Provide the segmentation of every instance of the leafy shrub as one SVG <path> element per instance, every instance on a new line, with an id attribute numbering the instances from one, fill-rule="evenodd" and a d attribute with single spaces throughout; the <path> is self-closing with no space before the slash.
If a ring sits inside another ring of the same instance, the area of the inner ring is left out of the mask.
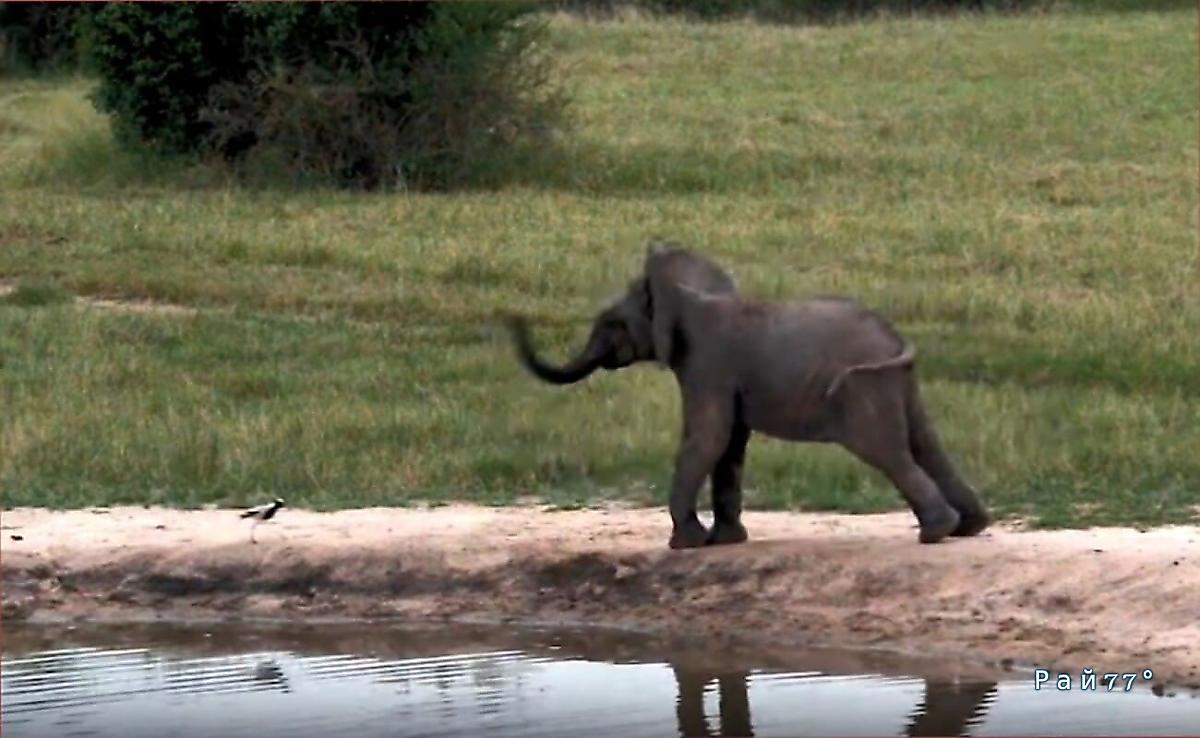
<path id="1" fill-rule="evenodd" d="M 79 67 L 84 63 L 88 44 L 87 21 L 96 6 L 92 3 L 72 2 L 0 2 L 0 64 L 3 69 L 21 68 L 35 70 L 59 70 Z"/>
<path id="2" fill-rule="evenodd" d="M 221 82 L 245 79 L 250 61 L 248 51 L 249 24 L 243 12 L 228 12 L 219 4 L 159 3 L 109 3 L 95 18 L 94 63 L 102 81 L 93 98 L 99 108 L 112 114 L 116 137 L 124 143 L 143 141 L 163 151 L 183 152 L 200 150 L 209 127 L 198 119 L 212 86 Z"/>
<path id="3" fill-rule="evenodd" d="M 118 137 L 125 142 L 144 141 L 165 152 L 219 152 L 231 161 L 274 164 L 292 176 L 318 178 L 362 186 L 453 184 L 470 180 L 486 157 L 559 122 L 565 99 L 550 84 L 548 60 L 534 52 L 545 26 L 529 17 L 532 5 L 507 2 L 403 3 L 111 4 L 96 16 L 96 65 L 103 79 L 95 97 L 98 107 L 112 114 Z"/>

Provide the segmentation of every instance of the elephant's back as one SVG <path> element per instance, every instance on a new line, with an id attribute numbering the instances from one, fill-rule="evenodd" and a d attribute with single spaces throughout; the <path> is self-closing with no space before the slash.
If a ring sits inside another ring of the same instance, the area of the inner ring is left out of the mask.
<path id="1" fill-rule="evenodd" d="M 810 343 L 824 360 L 832 364 L 841 366 L 882 361 L 892 358 L 904 349 L 904 340 L 890 323 L 879 314 L 854 298 L 842 296 L 822 296 L 790 304 L 781 318 L 791 341 L 797 343 Z"/>
<path id="2" fill-rule="evenodd" d="M 854 365 L 878 363 L 898 356 L 903 350 L 903 341 L 883 318 L 851 298 L 831 297 L 774 305 L 768 312 L 756 314 L 758 330 L 746 330 L 731 339 L 734 345 L 732 364 L 737 367 L 739 389 L 747 422 L 756 430 L 781 438 L 796 440 L 827 440 L 832 417 L 826 391 L 843 369 Z"/>

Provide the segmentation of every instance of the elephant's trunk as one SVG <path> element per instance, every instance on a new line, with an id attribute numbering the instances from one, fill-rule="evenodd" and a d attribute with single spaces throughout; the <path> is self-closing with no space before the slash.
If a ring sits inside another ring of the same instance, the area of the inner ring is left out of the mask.
<path id="1" fill-rule="evenodd" d="M 513 318 L 509 322 L 519 358 L 524 366 L 538 378 L 549 383 L 562 385 L 577 382 L 587 377 L 599 367 L 607 351 L 607 347 L 598 335 L 594 335 L 580 354 L 563 366 L 559 367 L 548 364 L 537 356 L 532 346 L 528 329 L 524 321 L 518 318 Z"/>

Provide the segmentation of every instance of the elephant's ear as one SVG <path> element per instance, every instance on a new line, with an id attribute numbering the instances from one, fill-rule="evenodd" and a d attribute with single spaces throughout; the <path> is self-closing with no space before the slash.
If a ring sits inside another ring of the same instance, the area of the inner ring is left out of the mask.
<path id="1" fill-rule="evenodd" d="M 655 356 L 663 366 L 672 366 L 677 358 L 675 341 L 676 321 L 664 314 L 666 311 L 658 310 L 652 322 L 652 334 Z"/>
<path id="2" fill-rule="evenodd" d="M 656 274 L 652 272 L 646 275 L 646 303 L 651 321 L 651 335 L 656 359 L 664 366 L 673 366 L 677 364 L 683 352 L 682 322 L 681 318 L 682 296 L 678 285 L 666 274 Z"/>
<path id="3" fill-rule="evenodd" d="M 642 280 L 645 292 L 644 302 L 645 314 L 651 321 L 651 335 L 656 361 L 665 366 L 671 366 L 677 350 L 674 339 L 678 320 L 677 301 L 673 299 L 674 284 L 664 259 L 670 249 L 667 243 L 654 238 L 647 247 Z"/>

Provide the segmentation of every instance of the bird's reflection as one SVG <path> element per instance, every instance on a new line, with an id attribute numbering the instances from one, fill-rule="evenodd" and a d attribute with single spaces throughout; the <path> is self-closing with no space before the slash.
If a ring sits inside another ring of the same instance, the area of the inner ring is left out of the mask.
<path id="1" fill-rule="evenodd" d="M 291 692 L 288 680 L 283 670 L 274 659 L 260 661 L 253 667 L 252 676 L 253 680 L 276 688 L 285 693 Z"/>
<path id="2" fill-rule="evenodd" d="M 742 670 L 722 671 L 671 664 L 677 684 L 676 712 L 680 738 L 695 738 L 715 736 L 732 736 L 749 737 L 754 735 L 748 692 L 749 671 Z M 903 735 L 913 738 L 933 736 L 965 736 L 970 728 L 982 720 L 997 691 L 996 682 L 956 683 L 926 680 L 924 700 L 911 713 Z M 718 691 L 719 716 L 714 727 L 704 709 L 704 691 L 715 680 Z"/>

